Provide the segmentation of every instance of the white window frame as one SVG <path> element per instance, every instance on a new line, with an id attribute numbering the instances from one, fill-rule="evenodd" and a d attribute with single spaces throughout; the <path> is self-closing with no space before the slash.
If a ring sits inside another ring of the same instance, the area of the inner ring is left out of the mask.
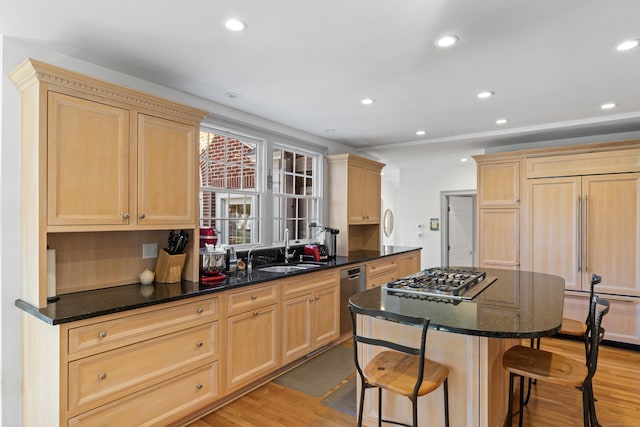
<path id="1" fill-rule="evenodd" d="M 319 222 L 324 224 L 326 211 L 325 200 L 325 186 L 326 148 L 304 141 L 291 138 L 284 138 L 280 135 L 273 135 L 265 131 L 248 128 L 234 123 L 230 126 L 205 121 L 201 126 L 201 130 L 212 133 L 249 142 L 255 143 L 258 156 L 256 176 L 256 190 L 259 200 L 258 205 L 259 213 L 259 229 L 258 236 L 250 236 L 255 243 L 239 245 L 231 245 L 238 249 L 242 250 L 258 245 L 265 247 L 280 246 L 284 244 L 284 240 L 276 240 L 277 236 L 274 236 L 274 194 L 272 186 L 272 155 L 274 148 L 291 151 L 295 153 L 303 154 L 313 158 L 314 179 L 315 183 L 313 193 L 317 198 Z M 311 239 L 295 240 L 300 243 L 311 243 Z M 202 221 L 202 200 L 200 200 L 200 221 Z M 236 190 L 224 189 L 227 193 L 234 193 Z M 200 199 L 202 196 L 202 190 L 207 188 L 200 187 Z"/>

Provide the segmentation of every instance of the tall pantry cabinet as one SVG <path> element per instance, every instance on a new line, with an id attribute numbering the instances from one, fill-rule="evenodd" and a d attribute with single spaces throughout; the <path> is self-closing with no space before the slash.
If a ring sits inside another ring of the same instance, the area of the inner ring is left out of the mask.
<path id="1" fill-rule="evenodd" d="M 379 251 L 380 247 L 381 189 L 381 171 L 385 164 L 351 154 L 327 155 L 329 174 L 328 182 L 329 204 L 329 226 L 339 230 L 337 237 L 337 255 L 346 256 L 353 251 L 372 250 Z"/>
<path id="2" fill-rule="evenodd" d="M 602 276 L 602 283 L 596 286 L 596 292 L 611 301 L 612 307 L 610 314 L 605 321 L 606 339 L 640 345 L 640 141 L 617 142 L 515 152 L 509 155 L 518 157 L 524 166 L 524 175 L 521 181 L 523 191 L 520 205 L 522 218 L 519 243 L 522 269 L 559 275 L 565 279 L 565 299 L 564 316 L 577 319 L 586 318 L 590 280 L 593 273 Z M 505 239 L 496 228 L 483 226 L 481 219 L 479 231 L 481 246 L 491 245 L 487 241 Z M 479 172 L 487 162 L 495 160 L 492 155 L 477 156 Z M 479 178 L 478 195 L 489 190 Z"/>

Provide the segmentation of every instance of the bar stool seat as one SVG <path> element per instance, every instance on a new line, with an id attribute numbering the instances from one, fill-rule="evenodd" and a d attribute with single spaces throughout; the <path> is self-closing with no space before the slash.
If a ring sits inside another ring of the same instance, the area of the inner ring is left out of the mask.
<path id="1" fill-rule="evenodd" d="M 543 350 L 533 349 L 526 346 L 518 345 L 510 348 L 504 355 L 503 360 L 503 365 L 511 372 L 518 375 L 534 379 L 538 379 L 551 383 L 576 387 L 581 387 L 587 375 L 587 367 L 583 361 L 579 361 L 562 355 Z"/>
<path id="2" fill-rule="evenodd" d="M 379 353 L 367 364 L 363 370 L 369 384 L 386 389 L 392 392 L 409 397 L 411 397 L 413 393 L 419 369 L 419 363 L 418 356 L 412 356 L 401 353 L 389 351 L 384 351 Z M 439 387 L 447 378 L 450 370 L 444 365 L 428 359 L 424 359 L 424 375 L 423 380 L 418 390 L 418 396 L 422 396 L 427 394 Z"/>
<path id="3" fill-rule="evenodd" d="M 561 327 L 560 334 L 568 335 L 576 337 L 584 337 L 587 330 L 587 326 L 585 322 L 573 319 L 567 318 L 563 318 Z"/>

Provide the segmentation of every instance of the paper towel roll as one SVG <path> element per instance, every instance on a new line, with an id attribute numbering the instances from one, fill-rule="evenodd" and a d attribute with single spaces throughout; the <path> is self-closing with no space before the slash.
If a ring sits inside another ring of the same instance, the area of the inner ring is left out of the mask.
<path id="1" fill-rule="evenodd" d="M 48 249 L 47 252 L 47 298 L 56 297 L 56 256 L 55 249 Z"/>

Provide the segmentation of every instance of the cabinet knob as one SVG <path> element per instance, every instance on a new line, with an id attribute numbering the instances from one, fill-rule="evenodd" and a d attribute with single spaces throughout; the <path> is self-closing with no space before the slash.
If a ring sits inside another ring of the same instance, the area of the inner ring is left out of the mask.
<path id="1" fill-rule="evenodd" d="M 123 216 L 124 219 L 128 219 L 130 216 L 130 214 L 128 213 L 124 213 Z"/>
<path id="2" fill-rule="evenodd" d="M 199 390 L 203 388 L 203 385 L 200 383 L 196 385 L 196 388 Z"/>
<path id="3" fill-rule="evenodd" d="M 253 294 L 255 295 L 252 295 L 251 299 L 252 297 L 252 300 L 256 300 L 257 299 L 257 295 Z"/>
<path id="4" fill-rule="evenodd" d="M 147 216 L 144 214 L 140 214 L 139 217 L 141 219 L 143 219 Z"/>
<path id="5" fill-rule="evenodd" d="M 100 339 L 101 338 L 105 338 L 107 335 L 106 331 L 100 331 L 98 335 Z"/>
<path id="6" fill-rule="evenodd" d="M 201 347 L 203 346 L 203 342 L 202 341 L 198 341 L 197 343 L 197 347 Z"/>
<path id="7" fill-rule="evenodd" d="M 98 376 L 99 379 L 101 380 L 105 380 L 107 376 L 106 373 L 100 373 Z"/>
<path id="8" fill-rule="evenodd" d="M 197 309 L 197 313 L 200 314 L 202 314 L 204 310 L 203 311 L 203 307 L 202 309 L 201 307 Z"/>
<path id="9" fill-rule="evenodd" d="M 258 316 L 259 314 L 258 310 L 257 312 L 256 310 L 253 314 L 254 316 Z"/>
<path id="10" fill-rule="evenodd" d="M 318 297 L 317 295 L 315 298 L 316 301 L 320 299 L 319 295 Z"/>
<path id="11" fill-rule="evenodd" d="M 311 304 L 313 302 L 313 298 L 310 298 L 309 301 Z"/>

